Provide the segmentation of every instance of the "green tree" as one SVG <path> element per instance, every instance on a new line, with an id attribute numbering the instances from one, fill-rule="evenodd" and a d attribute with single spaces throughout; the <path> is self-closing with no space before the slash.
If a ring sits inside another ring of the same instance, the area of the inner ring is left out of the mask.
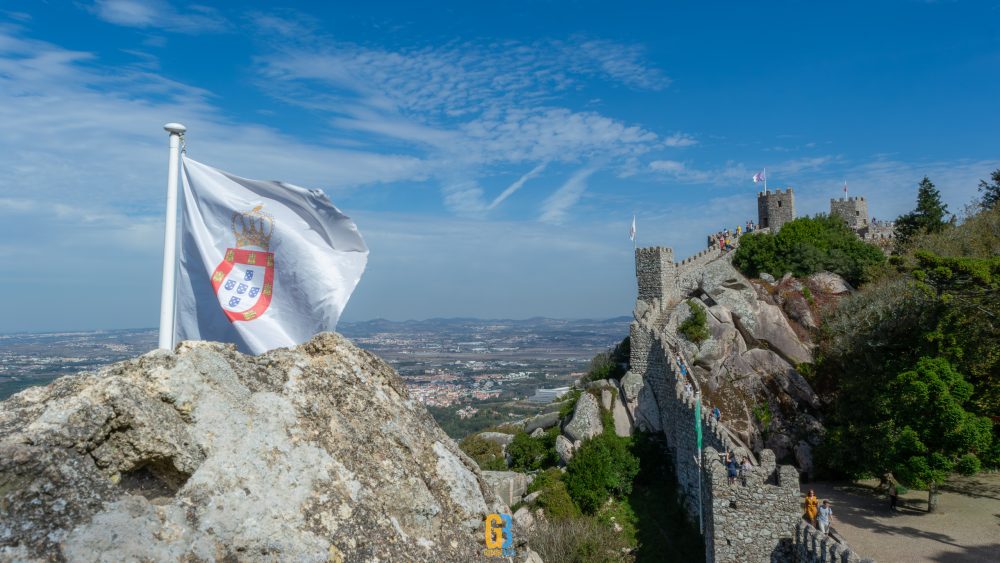
<path id="1" fill-rule="evenodd" d="M 594 514 L 611 495 L 621 498 L 631 492 L 632 482 L 639 470 L 639 460 L 630 450 L 630 440 L 606 431 L 600 435 L 585 441 L 569 462 L 564 479 L 569 494 L 580 508 L 587 514 Z"/>
<path id="2" fill-rule="evenodd" d="M 885 262 L 885 256 L 879 249 L 860 240 L 839 217 L 818 215 L 797 219 L 785 224 L 779 233 L 752 233 L 740 238 L 740 245 L 733 258 L 733 264 L 747 276 L 757 277 L 764 271 L 778 278 L 788 271 L 798 276 L 806 276 L 822 270 L 834 272 L 856 286 L 867 280 L 869 271 Z"/>
<path id="3" fill-rule="evenodd" d="M 983 194 L 980 204 L 983 209 L 988 210 L 994 209 L 1000 201 L 1000 168 L 991 173 L 991 183 L 981 179 L 978 190 Z"/>
<path id="4" fill-rule="evenodd" d="M 904 249 L 917 235 L 941 232 L 948 224 L 945 219 L 948 212 L 947 207 L 941 200 L 940 193 L 926 175 L 918 186 L 917 204 L 915 210 L 901 216 L 896 221 L 896 240 L 898 249 Z"/>
<path id="5" fill-rule="evenodd" d="M 892 397 L 890 414 L 893 431 L 890 443 L 891 461 L 893 473 L 906 486 L 928 489 L 928 512 L 934 512 L 937 506 L 938 487 L 956 467 L 959 460 L 966 467 L 974 464 L 967 459 L 989 451 L 992 439 L 990 420 L 966 411 L 964 407 L 972 395 L 974 389 L 945 358 L 920 358 L 914 369 L 899 374 L 886 391 Z"/>
<path id="6" fill-rule="evenodd" d="M 558 455 L 555 449 L 555 441 L 559 431 L 559 427 L 553 427 L 535 439 L 525 432 L 518 432 L 512 441 L 507 447 L 507 453 L 510 458 L 510 468 L 519 471 L 531 471 L 553 466 L 559 461 Z"/>
<path id="7" fill-rule="evenodd" d="M 710 333 L 707 324 L 707 315 L 704 307 L 690 300 L 687 303 L 691 314 L 678 326 L 678 332 L 690 341 L 699 344 L 710 337 Z"/>

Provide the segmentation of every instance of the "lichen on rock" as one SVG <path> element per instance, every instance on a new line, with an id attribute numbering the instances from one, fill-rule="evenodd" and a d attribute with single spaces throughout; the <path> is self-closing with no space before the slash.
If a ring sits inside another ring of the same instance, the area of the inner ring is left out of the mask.
<path id="1" fill-rule="evenodd" d="M 257 357 L 242 355 L 230 346 L 211 343 L 181 343 L 174 352 L 157 351 L 92 372 L 62 378 L 48 386 L 28 389 L 0 403 L 0 559 L 128 560 L 384 560 L 462 561 L 481 555 L 483 518 L 490 512 L 510 512 L 485 483 L 479 470 L 439 428 L 421 404 L 410 398 L 401 379 L 385 362 L 335 334 L 325 333 L 298 347 L 273 351 Z"/>

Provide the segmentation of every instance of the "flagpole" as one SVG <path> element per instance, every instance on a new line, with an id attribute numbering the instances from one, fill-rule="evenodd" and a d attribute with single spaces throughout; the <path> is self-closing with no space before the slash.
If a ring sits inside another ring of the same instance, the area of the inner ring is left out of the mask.
<path id="1" fill-rule="evenodd" d="M 159 348 L 169 350 L 173 348 L 175 310 L 176 243 L 177 227 L 177 188 L 180 139 L 187 129 L 184 125 L 177 123 L 169 123 L 163 126 L 169 134 L 169 147 L 167 193 L 167 203 L 163 259 L 159 332 Z"/>
<path id="2" fill-rule="evenodd" d="M 767 187 L 767 180 L 766 167 L 764 167 L 763 170 L 765 192 L 765 196 L 768 192 Z"/>

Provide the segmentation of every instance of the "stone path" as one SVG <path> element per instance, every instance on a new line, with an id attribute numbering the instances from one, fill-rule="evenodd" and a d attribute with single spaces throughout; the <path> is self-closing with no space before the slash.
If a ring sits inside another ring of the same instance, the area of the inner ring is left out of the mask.
<path id="1" fill-rule="evenodd" d="M 834 509 L 834 528 L 856 552 L 882 563 L 929 561 L 952 563 L 1000 561 L 1000 474 L 995 473 L 966 477 L 954 477 L 945 485 L 940 497 L 939 512 L 932 514 L 925 513 L 927 496 L 926 491 L 912 491 L 900 497 L 901 511 L 889 513 L 887 499 L 873 491 L 876 481 L 849 483 L 812 483 L 801 485 L 804 492 L 813 487 L 820 499 L 830 499 Z"/>

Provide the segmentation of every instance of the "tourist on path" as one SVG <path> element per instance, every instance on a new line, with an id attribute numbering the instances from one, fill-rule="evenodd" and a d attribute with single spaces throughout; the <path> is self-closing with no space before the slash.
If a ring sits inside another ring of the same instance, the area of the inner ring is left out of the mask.
<path id="1" fill-rule="evenodd" d="M 740 469 L 741 477 L 743 485 L 746 486 L 747 484 L 747 476 L 752 472 L 752 466 L 749 457 L 744 457 L 744 459 Z"/>
<path id="2" fill-rule="evenodd" d="M 720 410 L 717 406 L 713 408 L 712 415 L 714 419 L 718 422 L 721 420 L 721 412 Z"/>
<path id="3" fill-rule="evenodd" d="M 889 486 L 890 488 L 889 493 L 890 511 L 894 512 L 898 511 L 898 489 L 896 483 L 890 483 Z"/>
<path id="4" fill-rule="evenodd" d="M 726 463 L 727 472 L 730 486 L 736 485 L 735 484 L 739 469 L 739 465 L 731 452 L 727 452 Z"/>
<path id="5" fill-rule="evenodd" d="M 808 494 L 805 498 L 805 516 L 808 522 L 814 526 L 816 526 L 816 520 L 818 512 L 818 499 L 815 494 L 814 490 L 810 490 Z"/>
<path id="6" fill-rule="evenodd" d="M 832 509 L 829 505 L 829 500 L 824 500 L 822 505 L 818 511 L 818 523 L 820 532 L 829 537 L 831 523 L 833 516 Z"/>

